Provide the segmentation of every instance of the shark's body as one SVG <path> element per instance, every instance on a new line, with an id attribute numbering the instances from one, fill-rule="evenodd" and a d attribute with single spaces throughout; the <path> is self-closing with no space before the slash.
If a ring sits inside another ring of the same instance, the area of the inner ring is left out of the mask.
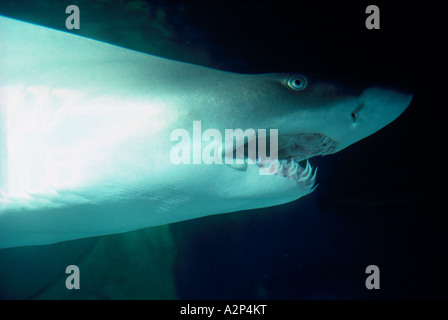
<path id="1" fill-rule="evenodd" d="M 270 74 L 250 75 L 230 73 L 161 58 L 0 16 L 0 247 L 35 245 L 126 231 L 214 214 L 276 205 L 295 200 L 310 192 L 314 183 L 313 171 L 302 167 L 296 162 L 319 154 L 336 152 L 378 130 L 398 117 L 410 103 L 411 95 L 379 87 L 353 87 L 311 76 L 291 74 Z M 173 164 L 169 155 L 176 142 L 170 141 L 172 130 L 183 128 L 191 131 L 193 121 L 201 121 L 203 130 L 212 128 L 224 133 L 226 129 L 278 129 L 280 169 L 276 175 L 260 175 L 256 164 L 238 168 L 216 164 Z"/>

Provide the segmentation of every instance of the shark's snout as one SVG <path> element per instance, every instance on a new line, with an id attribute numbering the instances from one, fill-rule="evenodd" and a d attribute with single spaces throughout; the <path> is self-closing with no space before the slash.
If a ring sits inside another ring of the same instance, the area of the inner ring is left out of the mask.
<path id="1" fill-rule="evenodd" d="M 288 98 L 294 97 L 294 99 L 288 100 L 284 97 L 284 101 L 289 101 L 289 105 L 285 103 L 283 119 L 279 110 L 278 142 L 277 151 L 273 156 L 278 158 L 278 165 L 274 165 L 273 173 L 295 181 L 310 192 L 314 184 L 315 178 L 315 171 L 306 160 L 315 157 L 335 153 L 358 141 L 363 139 L 379 130 L 399 117 L 409 105 L 412 99 L 412 94 L 407 92 L 379 86 L 367 87 L 328 80 L 320 80 L 316 77 L 310 79 L 304 75 L 281 75 L 281 83 L 294 89 L 288 88 Z M 245 163 L 229 166 L 240 171 L 247 171 L 250 157 L 245 155 Z M 259 164 L 258 153 L 256 159 L 251 159 L 253 164 Z M 305 180 L 300 177 L 309 175 L 310 179 Z M 249 146 L 246 142 L 243 150 L 248 150 Z M 271 149 L 267 151 L 272 158 Z M 297 79 L 301 79 L 300 84 L 296 83 Z M 296 81 L 291 86 L 292 78 Z M 291 115 L 290 110 L 294 110 Z"/>
<path id="2" fill-rule="evenodd" d="M 413 97 L 413 93 L 382 87 L 369 87 L 364 90 L 359 97 L 350 103 L 346 103 L 351 107 L 346 108 L 345 113 L 340 115 L 339 122 L 333 124 L 329 123 L 328 136 L 336 142 L 337 146 L 333 152 L 337 152 L 358 141 L 365 138 L 378 131 L 392 122 L 402 114 L 410 104 Z"/>
<path id="3" fill-rule="evenodd" d="M 364 110 L 360 110 L 360 112 L 364 113 L 368 116 L 375 116 L 372 120 L 376 120 L 378 121 L 377 125 L 382 125 L 382 127 L 392 122 L 402 114 L 409 105 L 413 97 L 412 93 L 388 88 L 376 87 L 366 88 L 361 96 L 362 103 L 365 107 Z"/>

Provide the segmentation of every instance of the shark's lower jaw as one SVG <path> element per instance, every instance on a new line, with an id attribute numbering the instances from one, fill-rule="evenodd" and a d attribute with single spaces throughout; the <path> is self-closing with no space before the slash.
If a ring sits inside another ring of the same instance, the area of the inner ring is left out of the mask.
<path id="1" fill-rule="evenodd" d="M 310 193 L 316 188 L 315 183 L 317 171 L 317 166 L 314 171 L 308 160 L 309 158 L 320 155 L 325 155 L 332 152 L 336 147 L 336 143 L 327 136 L 319 133 L 298 133 L 300 134 L 286 135 L 279 135 L 278 154 L 278 166 L 275 174 L 295 181 L 302 186 L 303 189 L 308 189 Z"/>
<path id="2" fill-rule="evenodd" d="M 273 174 L 295 181 L 299 184 L 305 189 L 309 189 L 311 193 L 315 188 L 314 186 L 317 172 L 317 166 L 313 171 L 313 167 L 312 167 L 309 162 L 307 158 L 306 162 L 306 166 L 302 166 L 299 162 L 295 161 L 293 157 L 288 160 L 280 160 L 276 163 L 271 162 L 265 165 L 260 162 L 257 162 L 257 166 L 262 169 Z"/>

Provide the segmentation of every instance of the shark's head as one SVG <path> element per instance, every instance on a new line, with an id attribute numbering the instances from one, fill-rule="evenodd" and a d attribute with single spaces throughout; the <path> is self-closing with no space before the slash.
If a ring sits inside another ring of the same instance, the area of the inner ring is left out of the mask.
<path id="1" fill-rule="evenodd" d="M 296 146 L 301 146 L 306 150 L 295 155 L 295 151 L 290 148 L 287 152 L 301 160 L 312 156 L 337 152 L 358 141 L 376 132 L 396 119 L 410 104 L 412 97 L 410 93 L 387 87 L 356 84 L 340 82 L 317 76 L 309 76 L 301 74 L 294 74 L 290 75 L 281 75 L 279 81 L 288 91 L 285 95 L 285 102 L 281 107 L 284 111 L 291 110 L 284 119 L 289 118 L 291 125 L 285 126 L 282 131 L 291 131 L 292 135 L 296 134 Z M 304 136 L 312 142 L 318 138 L 322 140 L 322 150 L 310 150 L 310 146 L 318 147 L 303 140 Z"/>
<path id="2" fill-rule="evenodd" d="M 242 110 L 250 110 L 251 115 L 244 115 L 245 123 L 237 124 L 242 128 L 266 129 L 272 144 L 273 138 L 271 129 L 278 129 L 278 162 L 264 165 L 257 154 L 257 159 L 247 153 L 251 138 L 245 140 L 245 164 L 228 166 L 237 171 L 230 175 L 229 188 L 238 188 L 238 197 L 254 198 L 261 206 L 272 205 L 291 201 L 311 192 L 315 186 L 316 172 L 309 163 L 308 159 L 317 156 L 335 153 L 383 128 L 397 118 L 408 106 L 412 98 L 412 94 L 391 88 L 379 86 L 363 86 L 359 84 L 350 84 L 321 77 L 301 74 L 265 74 L 252 77 L 253 86 L 250 95 L 254 100 L 245 99 L 244 106 L 234 113 L 242 114 Z M 266 142 L 269 155 L 269 138 Z"/>

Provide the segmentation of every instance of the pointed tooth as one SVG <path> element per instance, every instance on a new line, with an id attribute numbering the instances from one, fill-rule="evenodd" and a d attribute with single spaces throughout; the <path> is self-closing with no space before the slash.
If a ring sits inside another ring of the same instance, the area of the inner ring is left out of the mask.
<path id="1" fill-rule="evenodd" d="M 306 176 L 310 175 L 309 174 L 309 170 L 310 172 L 311 167 L 309 163 L 308 158 L 306 161 L 306 165 L 304 170 L 302 171 L 301 175 Z"/>
<path id="2" fill-rule="evenodd" d="M 294 171 L 293 169 L 292 175 L 296 175 L 298 170 L 298 166 L 295 166 Z"/>
<path id="3" fill-rule="evenodd" d="M 311 165 L 309 165 L 308 173 L 307 176 L 309 180 L 312 176 L 313 172 L 313 167 L 312 169 Z"/>
<path id="4" fill-rule="evenodd" d="M 308 161 L 307 160 L 307 165 L 305 170 L 303 171 L 301 175 L 300 174 L 299 182 L 304 182 L 308 180 L 311 176 L 312 172 L 311 164 L 310 166 Z"/>
<path id="5" fill-rule="evenodd" d="M 311 193 L 317 188 L 319 184 L 316 184 L 310 191 L 309 193 Z"/>
<path id="6" fill-rule="evenodd" d="M 316 167 L 312 176 L 310 180 L 312 186 L 313 185 L 314 185 L 317 173 L 318 168 Z"/>
<path id="7" fill-rule="evenodd" d="M 291 164 L 289 166 L 288 171 L 288 175 L 291 175 L 292 173 L 295 169 L 295 162 L 291 162 Z"/>
<path id="8" fill-rule="evenodd" d="M 297 163 L 294 163 L 294 166 L 291 167 L 288 173 L 288 175 L 296 175 L 298 170 L 298 166 Z"/>
<path id="9" fill-rule="evenodd" d="M 279 161 L 279 167 L 277 171 L 282 171 L 283 169 L 283 161 Z"/>

